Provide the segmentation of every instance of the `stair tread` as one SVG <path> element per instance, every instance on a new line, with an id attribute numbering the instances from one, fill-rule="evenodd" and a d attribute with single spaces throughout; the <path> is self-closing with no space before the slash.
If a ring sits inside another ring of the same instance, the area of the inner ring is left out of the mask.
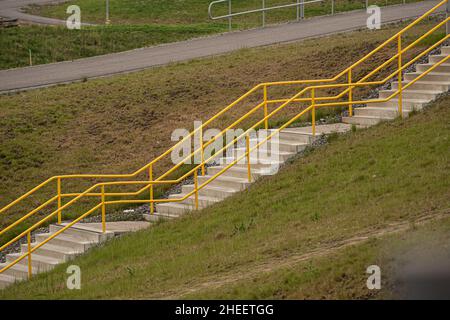
<path id="1" fill-rule="evenodd" d="M 168 202 L 164 203 L 156 203 L 157 206 L 170 207 L 184 208 L 188 207 L 190 209 L 194 207 L 191 205 L 179 202 Z"/>
<path id="2" fill-rule="evenodd" d="M 278 151 L 273 152 L 276 154 L 285 155 L 290 155 L 295 153 L 296 152 L 291 152 L 278 150 Z M 258 151 L 268 151 L 272 152 L 272 150 L 258 148 Z M 238 147 L 240 148 L 235 148 L 235 150 L 246 150 L 246 148 L 242 147 Z M 255 152 L 255 150 L 250 151 L 253 152 Z"/>
<path id="3" fill-rule="evenodd" d="M 359 118 L 376 119 L 393 119 L 395 118 L 389 117 L 382 116 L 384 117 L 378 116 L 361 115 L 354 115 L 351 117 L 342 117 L 346 119 L 351 118 Z"/>
<path id="4" fill-rule="evenodd" d="M 58 245 L 50 244 L 52 243 L 47 243 L 45 244 L 37 250 L 41 249 L 40 248 L 48 250 L 57 252 L 70 254 L 74 253 L 78 253 L 82 252 L 80 250 L 76 250 L 73 248 Z M 41 242 L 37 243 L 32 243 L 32 247 L 34 247 L 41 243 Z M 26 246 L 26 244 L 24 244 L 21 246 Z"/>
<path id="5" fill-rule="evenodd" d="M 308 143 L 296 141 L 296 140 L 280 138 L 278 139 L 278 143 L 282 144 L 298 146 L 301 145 L 308 145 Z M 258 141 L 258 139 L 250 139 L 250 141 Z M 263 142 L 263 143 L 272 141 L 270 140 L 266 141 Z M 259 142 L 261 142 L 260 140 Z"/>
<path id="6" fill-rule="evenodd" d="M 221 199 L 209 196 L 198 195 L 198 199 L 201 200 L 206 200 L 210 201 L 219 202 L 223 199 Z M 185 196 L 189 193 L 175 193 L 169 195 L 169 198 L 180 198 Z M 196 196 L 193 194 L 187 198 Z"/>
<path id="7" fill-rule="evenodd" d="M 248 179 L 244 178 L 233 177 L 229 176 L 224 176 L 220 175 L 214 180 L 221 180 L 237 182 L 243 182 L 248 183 Z M 209 179 L 213 176 L 207 175 L 201 177 Z"/>
<path id="8" fill-rule="evenodd" d="M 443 85 L 450 84 L 450 81 L 433 81 L 423 80 L 419 80 L 414 83 L 415 84 L 427 84 L 440 85 L 445 84 Z M 402 81 L 402 83 L 409 83 L 412 81 Z M 393 81 L 393 83 L 398 83 L 398 81 Z M 408 90 L 410 89 L 405 89 Z"/>
<path id="9" fill-rule="evenodd" d="M 245 172 L 249 169 L 240 167 L 232 166 L 222 173 L 223 174 L 230 170 L 235 171 L 241 172 Z M 228 165 L 220 165 L 218 166 L 210 167 L 209 169 L 213 168 L 222 169 L 226 167 Z M 252 172 L 255 173 L 260 173 L 264 170 L 258 169 L 252 169 Z"/>
<path id="10" fill-rule="evenodd" d="M 26 266 L 22 264 L 16 264 L 10 267 L 10 269 L 12 269 L 28 273 L 28 266 Z M 9 263 L 3 263 L 1 264 L 0 265 L 0 270 L 9 265 Z M 33 274 L 37 274 L 38 272 L 39 271 L 35 269 L 37 268 L 32 268 L 32 270 Z"/>
<path id="11" fill-rule="evenodd" d="M 262 159 L 251 157 L 250 156 L 250 161 L 254 161 L 259 164 L 264 164 L 268 165 L 273 164 L 283 164 L 283 162 L 281 161 L 275 161 L 267 159 Z M 227 164 L 231 164 L 234 160 L 238 160 L 232 157 L 226 157 L 224 158 L 219 159 L 223 162 L 224 161 L 229 163 Z M 216 166 L 224 166 L 228 163 L 223 164 L 223 163 L 220 164 Z"/>
<path id="12" fill-rule="evenodd" d="M 60 240 L 65 240 L 82 244 L 89 244 L 96 241 L 90 241 L 86 239 L 71 235 L 67 234 L 63 233 L 56 236 L 55 238 L 62 239 Z M 42 233 L 38 235 L 44 235 L 48 237 L 54 234 L 55 233 Z"/>
<path id="13" fill-rule="evenodd" d="M 6 282 L 13 283 L 16 281 L 16 277 L 9 275 L 4 274 L 0 274 L 0 281 Z"/>
<path id="14" fill-rule="evenodd" d="M 419 65 L 432 66 L 436 63 L 420 63 L 422 64 L 417 64 Z M 450 63 L 443 63 L 441 64 L 439 65 L 441 66 L 450 66 Z"/>
<path id="15" fill-rule="evenodd" d="M 235 193 L 234 192 L 240 191 L 237 189 L 226 187 L 210 185 L 208 183 L 208 185 L 204 187 L 206 188 L 217 191 L 231 192 Z M 194 185 L 184 185 L 188 187 L 194 188 Z"/>
<path id="16" fill-rule="evenodd" d="M 32 253 L 32 261 L 37 261 L 52 264 L 57 265 L 55 264 L 59 264 L 62 260 L 55 258 Z M 12 257 L 16 259 L 25 254 L 21 253 L 11 253 L 13 254 L 8 254 L 7 257 Z"/>
<path id="17" fill-rule="evenodd" d="M 105 233 L 99 230 L 94 228 L 87 225 L 83 225 L 83 223 L 76 223 L 76 224 L 69 228 L 69 229 L 85 231 L 100 235 L 103 234 L 110 234 L 114 233 L 114 232 L 106 230 Z M 70 222 L 66 223 L 61 223 L 60 227 L 61 226 L 67 226 Z"/>
<path id="18" fill-rule="evenodd" d="M 437 72 L 431 71 L 426 74 L 428 75 L 450 75 L 450 72 Z M 425 72 L 416 71 L 414 72 L 410 72 L 406 73 L 407 75 L 410 74 L 419 75 L 424 73 Z"/>
<path id="19" fill-rule="evenodd" d="M 410 88 L 406 89 L 405 88 L 404 92 L 413 93 L 429 93 L 438 94 L 442 92 L 438 90 L 433 90 L 415 89 L 408 89 Z M 398 90 L 394 89 L 388 89 L 384 90 L 380 90 L 380 92 L 395 92 Z"/>

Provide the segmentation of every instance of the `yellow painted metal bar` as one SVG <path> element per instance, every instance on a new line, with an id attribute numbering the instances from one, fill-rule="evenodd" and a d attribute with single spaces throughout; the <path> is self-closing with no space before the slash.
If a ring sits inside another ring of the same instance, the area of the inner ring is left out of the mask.
<path id="1" fill-rule="evenodd" d="M 199 207 L 198 202 L 199 198 L 198 191 L 198 176 L 197 171 L 194 171 L 194 182 L 195 198 L 195 208 L 197 211 Z"/>
<path id="2" fill-rule="evenodd" d="M 251 172 L 250 155 L 250 138 L 248 133 L 246 136 L 246 146 L 247 154 L 246 152 L 247 160 L 247 166 L 248 180 L 250 183 L 252 178 L 251 176 Z"/>
<path id="3" fill-rule="evenodd" d="M 204 154 L 203 136 L 203 130 L 200 130 L 200 146 L 201 152 L 201 164 L 202 162 L 201 171 L 203 177 L 205 174 Z"/>
<path id="4" fill-rule="evenodd" d="M 58 224 L 61 224 L 62 219 L 61 214 L 62 216 L 61 212 L 60 207 L 61 209 L 61 178 L 58 178 L 57 181 L 57 188 L 58 204 Z"/>
<path id="5" fill-rule="evenodd" d="M 400 117 L 403 117 L 402 106 L 402 98 L 403 94 L 402 81 L 402 57 L 401 50 L 402 44 L 401 39 L 401 35 L 399 35 L 398 38 L 398 93 L 399 91 L 398 98 L 398 110 Z"/>
<path id="6" fill-rule="evenodd" d="M 28 258 L 28 276 L 30 280 L 32 277 L 32 265 L 31 248 L 31 232 L 30 230 L 27 234 L 27 240 Z"/>
<path id="7" fill-rule="evenodd" d="M 264 108 L 264 117 L 267 117 L 268 111 L 268 104 L 267 89 L 267 85 L 264 85 L 263 90 Z M 266 131 L 268 128 L 268 121 L 267 118 L 264 124 L 265 126 Z"/>
<path id="8" fill-rule="evenodd" d="M 353 87 L 349 87 L 348 89 L 349 109 L 349 116 L 352 117 L 353 115 L 353 106 L 351 102 L 352 102 L 353 98 Z M 349 69 L 348 74 L 348 83 L 351 84 L 352 82 L 352 69 Z"/>
<path id="9" fill-rule="evenodd" d="M 102 217 L 102 232 L 105 233 L 106 231 L 106 213 L 105 196 L 105 187 L 106 186 L 102 185 L 101 190 L 102 195 L 101 199 L 102 207 L 101 205 Z"/>
<path id="10" fill-rule="evenodd" d="M 312 134 L 314 137 L 316 133 L 316 129 L 315 127 L 316 123 L 315 114 L 315 88 L 314 86 L 311 90 L 311 98 L 312 116 L 312 123 L 311 121 L 312 129 Z"/>
<path id="11" fill-rule="evenodd" d="M 149 188 L 150 198 L 151 202 L 152 201 L 154 197 L 153 191 L 154 193 L 154 188 L 153 184 L 150 184 Z M 153 166 L 152 164 L 149 168 L 149 181 L 152 181 L 153 179 Z M 152 202 L 150 204 L 150 214 L 153 214 L 154 212 L 154 203 Z"/>

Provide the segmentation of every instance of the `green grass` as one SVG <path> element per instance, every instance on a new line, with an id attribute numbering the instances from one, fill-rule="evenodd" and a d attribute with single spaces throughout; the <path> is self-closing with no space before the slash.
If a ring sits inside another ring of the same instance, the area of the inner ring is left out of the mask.
<path id="1" fill-rule="evenodd" d="M 169 137 L 175 128 L 192 128 L 193 121 L 200 119 L 204 121 L 260 82 L 293 79 L 312 79 L 332 77 L 346 67 L 342 63 L 342 55 L 347 56 L 350 65 L 402 27 L 397 25 L 374 32 L 356 32 L 312 40 L 263 48 L 245 49 L 227 55 L 191 61 L 131 74 L 14 94 L 0 96 L 0 207 L 4 206 L 51 176 L 62 174 L 91 173 L 129 173 L 149 162 L 173 144 Z M 38 193 L 35 197 L 1 216 L 0 223 L 2 227 L 13 221 L 55 194 L 57 184 L 53 184 Z M 256 104 L 256 96 L 230 110 L 227 115 L 212 123 L 211 127 L 221 128 L 230 124 Z M 357 79 L 394 53 L 395 48 L 387 48 L 353 73 Z M 62 184 L 63 192 L 81 192 L 95 181 L 73 180 Z M 300 89 L 296 86 L 269 90 L 269 97 L 273 98 L 290 96 Z M 82 202 L 65 213 L 66 218 L 75 216 L 92 206 L 94 202 Z M 299 105 L 294 105 L 272 120 L 273 125 L 298 113 Z M 166 158 L 155 170 L 155 175 L 168 169 L 170 158 Z M 432 24 L 428 22 L 413 29 L 411 35 L 420 34 Z M 355 98 L 364 96 L 368 90 L 354 90 Z M 21 229 L 37 220 L 30 219 Z M 414 39 L 405 37 L 406 44 Z M 136 178 L 147 179 L 146 174 Z"/>
<path id="2" fill-rule="evenodd" d="M 116 52 L 164 43 L 184 40 L 205 35 L 228 31 L 228 21 L 211 21 L 207 16 L 207 10 L 208 0 L 163 1 L 159 0 L 144 1 L 130 0 L 111 0 L 111 12 L 113 25 L 108 27 L 84 27 L 80 30 L 69 30 L 64 27 L 34 26 L 25 25 L 18 28 L 0 29 L 0 69 L 22 67 L 30 65 L 29 53 L 31 49 L 32 61 L 34 65 L 75 59 Z M 80 5 L 82 12 L 82 20 L 100 24 L 104 24 L 104 9 L 105 1 L 91 0 L 81 0 L 69 3 Z M 66 10 L 68 3 L 41 7 L 32 6 L 29 10 L 32 14 L 67 19 Z M 295 19 L 296 12 L 294 8 L 267 13 L 267 23 L 276 23 Z M 260 26 L 260 15 L 251 15 L 233 19 L 234 30 Z M 308 5 L 306 9 L 306 17 L 329 14 L 330 10 L 330 1 L 324 3 Z M 347 0 L 337 0 L 336 5 L 336 12 L 362 8 L 365 1 Z M 233 1 L 233 7 L 237 10 L 253 8 L 260 4 L 260 0 Z M 286 4 L 288 0 L 268 0 L 266 5 Z M 380 0 L 375 3 L 382 5 L 398 3 L 402 0 L 388 1 Z M 218 10 L 217 14 L 223 14 L 222 10 Z"/>
<path id="3" fill-rule="evenodd" d="M 185 0 L 177 1 L 155 0 L 142 1 L 134 0 L 110 0 L 110 16 L 112 23 L 117 24 L 131 23 L 154 24 L 172 24 L 217 23 L 210 20 L 208 16 L 208 6 L 211 0 Z M 77 0 L 69 3 L 81 6 L 82 21 L 96 23 L 105 23 L 105 2 L 94 0 Z M 35 14 L 63 19 L 67 18 L 66 9 L 69 4 L 61 4 L 38 7 L 32 7 L 29 11 Z M 266 13 L 266 23 L 275 23 L 296 20 L 296 7 L 276 10 Z M 234 28 L 244 28 L 261 26 L 261 14 L 250 14 L 233 18 Z M 331 13 L 331 0 L 305 6 L 305 17 L 329 14 Z M 339 12 L 365 8 L 365 0 L 335 0 L 335 11 Z M 261 0 L 232 0 L 233 13 L 253 9 L 261 8 Z M 213 12 L 215 16 L 223 15 L 228 13 L 227 4 L 215 5 Z M 369 4 L 385 5 L 400 4 L 403 0 L 375 0 Z M 266 0 L 266 7 L 292 3 L 290 0 Z M 218 23 L 226 22 L 225 19 Z"/>
<path id="4" fill-rule="evenodd" d="M 331 246 L 353 237 L 366 235 L 389 228 L 392 223 L 413 221 L 424 214 L 429 215 L 449 208 L 450 173 L 448 160 L 450 147 L 449 107 L 450 97 L 446 96 L 435 103 L 433 107 L 408 119 L 385 123 L 371 128 L 333 137 L 329 144 L 293 161 L 275 176 L 260 179 L 247 190 L 204 210 L 110 242 L 71 262 L 82 267 L 82 290 L 69 291 L 64 287 L 66 263 L 49 273 L 37 276 L 31 281 L 18 284 L 1 293 L 0 298 L 155 298 L 187 294 L 199 284 L 203 289 L 195 293 L 196 297 L 276 297 L 272 290 L 284 275 L 271 274 L 267 285 L 256 279 L 254 295 L 244 289 L 234 294 L 232 288 L 211 292 L 209 287 L 215 282 L 244 276 L 267 265 L 268 272 L 274 271 L 292 256 L 305 254 Z M 304 266 L 299 266 L 299 280 L 294 279 L 292 285 L 283 289 L 289 294 L 306 282 L 312 288 L 317 281 L 321 284 L 311 297 L 342 297 L 330 293 L 336 283 L 347 286 L 346 275 L 329 282 L 321 280 L 321 274 L 335 277 L 341 269 L 356 273 L 376 256 L 363 246 L 361 251 L 329 260 L 322 266 L 313 261 L 309 273 L 304 271 Z M 355 288 L 356 297 L 368 297 Z M 351 289 L 356 280 L 350 280 L 347 285 Z M 361 279 L 358 275 L 353 274 L 354 279 Z"/>
<path id="5" fill-rule="evenodd" d="M 93 27 L 85 27 L 80 30 L 70 30 L 64 27 L 56 26 L 32 26 L 26 25 L 15 28 L 0 28 L 0 69 L 29 66 L 29 49 L 31 52 L 33 65 L 64 61 L 122 51 L 159 44 L 183 40 L 219 32 L 223 30 L 222 25 L 202 24 L 185 25 L 121 25 Z"/>

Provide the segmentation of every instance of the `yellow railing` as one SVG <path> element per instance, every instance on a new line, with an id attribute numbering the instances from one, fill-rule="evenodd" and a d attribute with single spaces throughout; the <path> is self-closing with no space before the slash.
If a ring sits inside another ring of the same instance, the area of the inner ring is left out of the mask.
<path id="1" fill-rule="evenodd" d="M 403 63 L 404 54 L 409 51 L 434 32 L 448 23 L 450 18 L 445 18 L 410 44 L 402 49 L 402 35 L 448 2 L 444 0 L 356 62 L 332 78 L 325 79 L 275 82 L 261 83 L 250 90 L 193 131 L 165 152 L 146 165 L 131 174 L 94 174 L 60 175 L 52 177 L 26 193 L 0 210 L 1 215 L 25 200 L 53 182 L 56 182 L 56 194 L 43 203 L 0 231 L 2 235 L 52 204 L 56 204 L 57 209 L 1 246 L 0 251 L 23 237 L 27 237 L 28 251 L 2 269 L 0 274 L 22 260 L 28 257 L 29 277 L 32 275 L 32 259 L 31 254 L 52 239 L 97 210 L 100 210 L 102 221 L 102 231 L 106 232 L 106 206 L 116 204 L 135 204 L 150 203 L 150 213 L 154 213 L 154 203 L 180 202 L 194 195 L 194 207 L 198 210 L 199 191 L 245 157 L 247 161 L 248 181 L 252 180 L 250 157 L 250 153 L 303 116 L 310 113 L 312 118 L 312 132 L 315 136 L 315 126 L 316 109 L 323 107 L 348 107 L 350 117 L 353 113 L 353 104 L 367 104 L 383 102 L 398 96 L 398 114 L 402 116 L 403 107 L 402 92 L 449 59 L 449 55 L 403 86 L 402 82 L 402 74 L 404 70 L 448 39 L 448 34 L 411 59 L 407 63 Z M 35 246 L 31 247 L 31 231 L 55 219 L 61 224 L 63 211 L 87 197 L 98 197 L 100 202 L 42 242 Z M 256 92 L 263 96 L 263 100 L 207 142 L 203 142 L 203 132 L 206 127 Z M 251 131 L 260 127 L 269 128 L 269 120 L 280 113 L 287 105 L 300 102 L 310 104 L 308 106 L 270 134 L 256 145 L 250 148 L 249 135 Z M 186 141 L 196 135 L 200 136 L 200 147 L 192 152 L 181 161 L 155 179 L 154 174 L 155 165 Z M 206 181 L 199 185 L 198 174 L 205 175 L 205 166 L 243 138 L 245 141 L 246 151 Z M 227 131 L 242 123 L 260 110 L 264 111 L 264 116 L 242 133 L 206 159 L 204 151 L 207 146 L 225 135 Z M 398 89 L 390 96 L 384 99 L 354 100 L 354 89 L 383 84 L 396 77 L 398 81 Z M 154 199 L 154 185 L 171 185 L 179 183 L 190 176 L 194 177 L 194 189 L 183 197 L 167 199 Z M 357 81 L 354 82 L 355 69 L 388 45 L 393 43 L 395 43 L 398 52 Z M 107 181 L 97 183 L 80 193 L 62 193 L 62 181 L 70 179 L 125 179 L 134 178 L 144 173 L 148 174 L 148 180 L 122 181 Z M 291 85 L 304 85 L 310 84 L 289 98 L 275 99 L 268 99 L 268 89 L 272 87 Z M 182 166 L 184 162 L 196 156 L 201 155 L 201 162 L 186 173 L 175 179 L 164 180 Z M 397 59 L 397 69 L 380 81 L 366 81 L 395 61 Z M 119 186 L 135 186 L 141 186 L 136 192 L 106 192 L 106 187 Z M 318 91 L 322 89 L 343 89 L 340 93 L 333 96 L 319 96 Z M 107 200 L 111 197 L 135 197 L 148 191 L 148 199 L 143 200 L 135 199 Z M 269 105 L 278 105 L 276 108 L 269 113 Z M 66 204 L 62 203 L 63 198 L 71 198 Z M 336 83 L 341 77 L 345 77 L 344 82 Z M 345 101 L 329 102 L 338 100 L 345 97 Z"/>

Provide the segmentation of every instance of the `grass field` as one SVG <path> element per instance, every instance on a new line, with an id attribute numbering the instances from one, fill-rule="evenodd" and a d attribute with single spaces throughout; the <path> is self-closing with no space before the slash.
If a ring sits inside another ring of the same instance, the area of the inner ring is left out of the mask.
<path id="1" fill-rule="evenodd" d="M 228 31 L 228 21 L 211 21 L 207 16 L 207 6 L 210 1 L 200 0 L 170 1 L 153 0 L 149 1 L 125 0 L 111 0 L 111 8 L 112 26 L 83 27 L 82 30 L 68 30 L 63 27 L 35 26 L 24 25 L 19 28 L 0 29 L 0 69 L 30 66 L 29 52 L 31 51 L 33 65 L 63 61 L 122 51 L 158 44 L 184 40 L 205 35 Z M 91 0 L 82 0 L 69 3 L 80 5 L 82 12 L 82 20 L 100 24 L 104 23 L 105 1 Z M 63 4 L 40 7 L 35 5 L 28 10 L 33 14 L 66 19 L 66 9 L 68 4 Z M 296 17 L 296 8 L 292 8 L 267 13 L 267 23 L 288 22 Z M 233 19 L 233 29 L 241 29 L 260 26 L 261 20 L 260 15 L 251 15 Z M 306 10 L 306 17 L 329 14 L 331 1 L 327 1 L 323 3 L 307 5 Z M 350 0 L 337 0 L 336 5 L 336 12 L 362 8 L 364 1 Z M 233 1 L 233 8 L 237 10 L 253 8 L 260 4 L 260 0 Z M 401 0 L 389 1 L 379 0 L 371 3 L 380 5 L 400 3 Z M 268 0 L 266 5 L 287 4 L 286 0 Z M 217 14 L 222 14 L 224 10 L 219 10 Z"/>
<path id="2" fill-rule="evenodd" d="M 208 6 L 211 0 L 186 0 L 176 1 L 154 0 L 143 1 L 135 0 L 110 0 L 110 16 L 112 23 L 117 24 L 131 23 L 148 24 L 188 24 L 209 22 L 215 23 L 208 18 Z M 93 0 L 76 0 L 69 3 L 81 6 L 82 18 L 84 22 L 105 23 L 105 2 Z M 63 19 L 67 16 L 66 12 L 67 4 L 51 5 L 50 6 L 32 7 L 29 11 L 34 14 Z M 266 23 L 275 23 L 291 21 L 296 19 L 296 7 L 280 9 L 266 13 Z M 233 24 L 235 29 L 260 26 L 262 19 L 260 14 L 251 14 L 233 18 Z M 305 17 L 309 17 L 331 13 L 331 1 L 327 0 L 322 2 L 305 5 Z M 339 12 L 365 8 L 365 0 L 335 0 L 335 12 Z M 261 8 L 261 0 L 232 0 L 232 6 L 233 12 L 237 12 Z M 403 3 L 403 0 L 376 0 L 369 3 L 383 6 Z M 227 4 L 214 6 L 214 16 L 228 14 Z M 266 7 L 287 4 L 296 2 L 289 0 L 266 0 Z M 410 0 L 406 2 L 416 2 Z"/>
<path id="3" fill-rule="evenodd" d="M 172 145 L 170 135 L 175 128 L 191 128 L 194 120 L 206 120 L 259 82 L 293 79 L 310 79 L 331 77 L 346 67 L 342 62 L 342 55 L 348 57 L 349 63 L 362 56 L 400 28 L 396 26 L 374 32 L 354 32 L 333 37 L 263 48 L 242 50 L 228 55 L 181 63 L 131 74 L 9 95 L 0 96 L 0 208 L 51 176 L 61 174 L 88 173 L 129 173 L 149 162 Z M 1 217 L 0 224 L 4 226 L 23 215 L 23 211 L 54 194 L 57 187 L 52 185 L 23 206 Z M 354 73 L 355 78 L 365 74 L 393 53 L 396 48 L 388 48 Z M 231 122 L 252 106 L 247 104 L 231 110 L 229 116 L 211 125 L 219 128 Z M 74 180 L 68 185 L 63 185 L 63 192 L 82 191 L 93 182 Z M 291 95 L 299 89 L 295 87 L 270 92 L 270 97 Z M 280 116 L 288 117 L 298 113 L 298 106 L 293 106 Z M 67 213 L 73 217 L 86 207 L 82 206 Z M 158 169 L 160 173 L 170 165 L 168 159 Z M 364 96 L 368 91 L 355 91 L 355 98 Z M 413 33 L 420 33 L 428 24 L 416 28 Z"/>
<path id="4" fill-rule="evenodd" d="M 47 298 L 170 298 L 182 297 L 211 298 L 358 298 L 383 297 L 390 294 L 389 290 L 376 292 L 365 290 L 366 266 L 379 263 L 385 271 L 392 267 L 384 264 L 393 260 L 395 252 L 415 243 L 427 244 L 430 240 L 448 244 L 450 194 L 449 157 L 450 144 L 449 109 L 450 97 L 446 95 L 423 113 L 414 114 L 410 118 L 381 124 L 371 128 L 333 137 L 327 145 L 315 150 L 285 166 L 278 175 L 261 179 L 247 190 L 209 208 L 110 242 L 71 262 L 80 266 L 82 273 L 82 290 L 67 290 L 65 286 L 67 264 L 59 266 L 50 273 L 37 276 L 31 281 L 18 284 L 0 293 L 1 299 L 16 298 L 26 299 Z M 422 229 L 416 221 L 421 217 L 430 217 L 447 212 L 447 218 Z M 389 236 L 394 228 L 403 224 L 397 231 L 412 229 L 411 233 Z M 367 236 L 369 242 L 361 241 Z M 345 244 L 356 245 L 345 248 Z"/>

